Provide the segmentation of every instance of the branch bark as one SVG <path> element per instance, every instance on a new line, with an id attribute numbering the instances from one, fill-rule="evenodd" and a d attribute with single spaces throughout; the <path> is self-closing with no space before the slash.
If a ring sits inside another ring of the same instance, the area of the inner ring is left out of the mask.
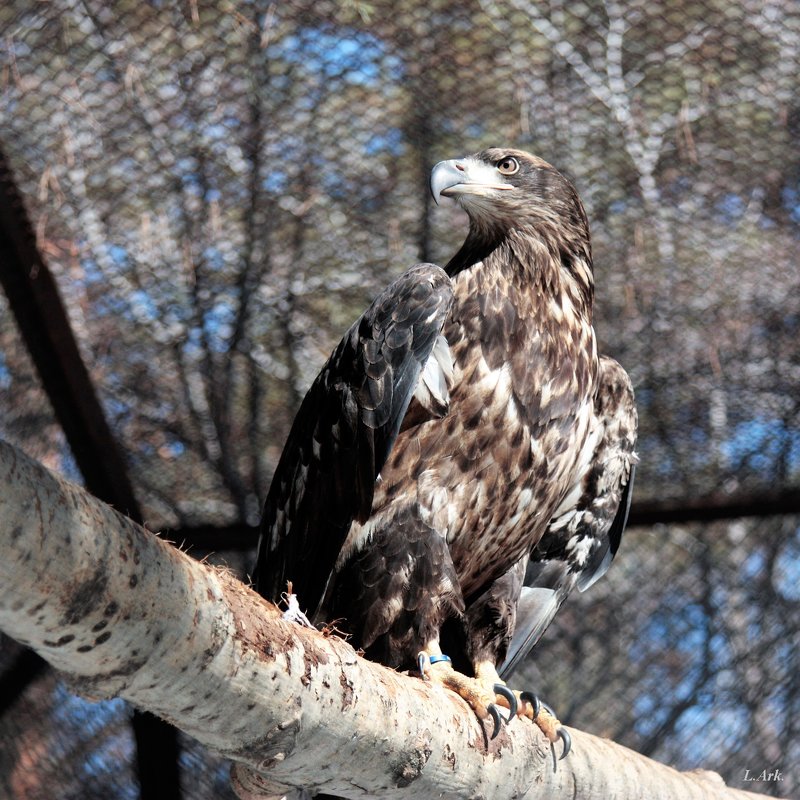
<path id="1" fill-rule="evenodd" d="M 13 448 L 0 441 L 0 628 L 44 657 L 79 693 L 96 698 L 121 696 L 139 708 L 156 713 L 212 749 L 235 761 L 233 783 L 242 798 L 280 795 L 300 786 L 348 797 L 410 798 L 419 796 L 517 798 L 753 798 L 758 796 L 727 788 L 714 773 L 682 774 L 603 739 L 573 730 L 573 753 L 556 767 L 548 744 L 535 726 L 515 720 L 492 743 L 470 710 L 455 694 L 362 660 L 346 642 L 283 621 L 280 612 L 228 573 L 199 563 Z"/>

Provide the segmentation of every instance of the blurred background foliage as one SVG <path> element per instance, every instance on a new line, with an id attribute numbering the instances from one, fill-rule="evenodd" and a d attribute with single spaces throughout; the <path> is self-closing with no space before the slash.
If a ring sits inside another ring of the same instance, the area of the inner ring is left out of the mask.
<path id="1" fill-rule="evenodd" d="M 465 217 L 454 207 L 433 208 L 426 181 L 434 162 L 503 143 L 535 151 L 573 178 L 588 209 L 595 250 L 596 326 L 604 350 L 622 362 L 635 380 L 640 416 L 639 468 L 634 505 L 676 510 L 704 499 L 741 504 L 742 518 L 631 527 L 610 576 L 566 607 L 517 682 L 533 684 L 569 724 L 599 733 L 680 768 L 717 769 L 733 786 L 785 797 L 800 787 L 800 535 L 796 511 L 757 502 L 800 489 L 800 7 L 791 0 L 497 0 L 298 0 L 289 2 L 126 0 L 7 0 L 0 9 L 0 144 L 23 196 L 40 250 L 56 278 L 80 350 L 126 463 L 145 522 L 155 530 L 254 524 L 298 401 L 339 336 L 380 287 L 418 260 L 446 261 L 465 235 Z M 72 697 L 47 673 L 10 701 L 0 719 L 0 792 L 9 798 L 137 797 L 128 709 L 121 703 L 90 704 Z M 0 296 L 0 435 L 76 481 L 82 478 L 4 300 Z M 224 763 L 182 739 L 181 780 L 185 797 L 229 797 Z M 222 543 L 216 555 L 246 575 L 253 552 L 226 552 Z M 783 781 L 747 782 L 744 776 L 781 769 Z M 12 665 L 19 648 L 3 639 L 0 668 Z"/>

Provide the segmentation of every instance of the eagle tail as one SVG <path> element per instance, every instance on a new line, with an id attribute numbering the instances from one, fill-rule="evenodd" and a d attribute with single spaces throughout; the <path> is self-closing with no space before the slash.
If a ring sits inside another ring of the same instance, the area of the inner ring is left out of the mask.
<path id="1" fill-rule="evenodd" d="M 515 630 L 504 661 L 499 668 L 499 674 L 504 679 L 511 675 L 539 640 L 574 587 L 577 579 L 576 573 L 570 571 L 568 562 L 559 559 L 529 563 L 517 607 Z"/>

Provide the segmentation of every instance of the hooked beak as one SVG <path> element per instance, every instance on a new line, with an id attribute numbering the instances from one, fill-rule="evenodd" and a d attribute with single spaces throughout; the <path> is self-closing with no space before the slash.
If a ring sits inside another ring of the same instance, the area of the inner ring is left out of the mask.
<path id="1" fill-rule="evenodd" d="M 430 182 L 430 186 L 434 201 L 439 205 L 441 197 L 457 197 L 461 195 L 480 195 L 485 196 L 497 191 L 512 190 L 513 186 L 502 181 L 495 168 L 490 165 L 472 158 L 464 158 L 439 162 L 432 170 Z"/>

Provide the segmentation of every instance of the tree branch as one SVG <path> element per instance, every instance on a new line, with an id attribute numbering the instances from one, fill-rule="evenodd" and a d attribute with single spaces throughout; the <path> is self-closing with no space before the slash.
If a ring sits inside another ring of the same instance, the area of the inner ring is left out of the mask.
<path id="1" fill-rule="evenodd" d="M 573 753 L 555 769 L 550 749 L 537 727 L 515 720 L 491 743 L 472 712 L 453 694 L 361 659 L 346 642 L 284 621 L 277 609 L 225 572 L 197 562 L 4 443 L 0 444 L 0 628 L 44 656 L 79 693 L 97 698 L 119 696 L 166 719 L 208 747 L 237 762 L 233 782 L 242 797 L 263 797 L 304 786 L 348 797 L 510 797 L 752 798 L 757 796 L 727 789 L 713 773 L 682 774 L 605 740 L 573 731 Z"/>

